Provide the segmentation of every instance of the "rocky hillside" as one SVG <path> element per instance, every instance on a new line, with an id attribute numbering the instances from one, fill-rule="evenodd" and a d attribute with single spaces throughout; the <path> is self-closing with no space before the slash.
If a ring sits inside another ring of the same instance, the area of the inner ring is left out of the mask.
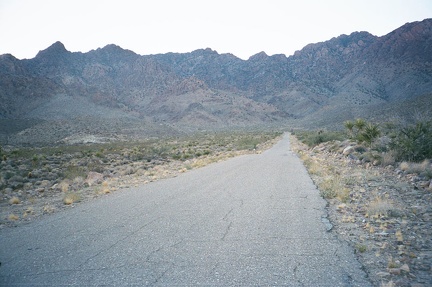
<path id="1" fill-rule="evenodd" d="M 159 128 L 168 132 L 181 129 L 210 129 L 232 127 L 283 125 L 328 126 L 339 120 L 350 118 L 357 114 L 377 114 L 381 109 L 413 102 L 417 97 L 422 96 L 430 107 L 432 87 L 432 18 L 419 22 L 409 23 L 382 37 L 377 37 L 365 32 L 355 32 L 350 35 L 342 35 L 325 42 L 308 45 L 291 56 L 279 55 L 269 56 L 262 52 L 251 57 L 246 61 L 229 54 L 220 54 L 210 49 L 197 50 L 190 53 L 172 53 L 142 56 L 112 44 L 86 53 L 74 53 L 67 51 L 63 44 L 58 41 L 32 59 L 19 60 L 8 54 L 0 56 L 0 119 L 5 126 L 0 127 L 0 140 L 2 144 L 14 144 L 61 141 L 66 137 L 79 133 L 113 137 L 120 134 L 131 134 L 145 136 L 153 135 Z M 57 127 L 65 124 L 75 126 L 66 132 L 59 133 Z M 101 133 L 101 122 L 108 127 L 113 126 L 113 130 Z M 34 134 L 34 137 L 23 138 L 23 134 Z M 401 113 L 407 113 L 406 109 L 400 108 Z M 50 137 L 37 138 L 43 134 Z"/>

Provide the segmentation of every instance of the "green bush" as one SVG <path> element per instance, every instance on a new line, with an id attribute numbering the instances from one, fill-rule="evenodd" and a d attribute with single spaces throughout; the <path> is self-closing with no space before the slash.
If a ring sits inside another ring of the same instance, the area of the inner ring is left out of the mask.
<path id="1" fill-rule="evenodd" d="M 245 137 L 241 138 L 234 143 L 236 147 L 237 150 L 253 150 L 257 148 L 257 145 L 261 142 L 256 138 L 255 138 L 252 136 L 248 137 Z"/>
<path id="2" fill-rule="evenodd" d="M 3 149 L 1 145 L 0 147 L 0 161 L 3 161 L 1 160 L 6 161 L 7 159 L 7 158 L 6 154 Z"/>
<path id="3" fill-rule="evenodd" d="M 432 120 L 427 122 L 418 122 L 414 125 L 403 127 L 397 130 L 392 137 L 392 140 L 390 144 L 391 149 L 394 151 L 396 156 L 398 160 L 419 161 L 432 158 Z"/>
<path id="4" fill-rule="evenodd" d="M 72 180 L 76 178 L 77 177 L 81 177 L 85 178 L 87 176 L 85 168 L 80 166 L 70 165 L 63 170 L 62 175 L 64 178 Z"/>
<path id="5" fill-rule="evenodd" d="M 349 134 L 351 139 L 355 139 L 359 143 L 365 142 L 368 146 L 371 146 L 375 139 L 380 136 L 381 132 L 376 124 L 370 123 L 363 119 L 359 118 L 354 121 L 344 121 L 344 125 L 347 130 Z"/>
<path id="6" fill-rule="evenodd" d="M 317 131 L 298 131 L 294 133 L 297 138 L 304 143 L 310 147 L 313 147 L 318 145 L 321 143 L 327 142 L 335 140 L 343 140 L 347 137 L 344 133 L 336 131 L 330 131 L 321 130 Z"/>
<path id="7" fill-rule="evenodd" d="M 366 123 L 362 130 L 361 130 L 357 136 L 358 141 L 366 143 L 370 147 L 373 141 L 380 136 L 381 133 L 378 127 L 378 125 L 370 123 Z"/>

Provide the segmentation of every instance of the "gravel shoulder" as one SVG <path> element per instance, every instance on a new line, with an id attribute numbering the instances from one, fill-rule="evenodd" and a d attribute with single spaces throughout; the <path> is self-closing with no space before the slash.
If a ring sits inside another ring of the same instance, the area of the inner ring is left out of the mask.
<path id="1" fill-rule="evenodd" d="M 349 243 L 356 251 L 356 255 L 370 278 L 376 286 L 432 286 L 432 197 L 431 182 L 423 180 L 418 174 L 403 170 L 398 166 L 389 165 L 384 167 L 372 162 L 363 162 L 345 152 L 349 142 L 335 142 L 322 144 L 311 149 L 299 142 L 293 137 L 293 147 L 302 159 L 309 164 L 309 172 L 316 185 L 326 188 L 326 183 L 337 181 L 339 185 L 333 188 L 345 189 L 346 197 L 342 200 L 336 197 L 327 199 L 329 218 L 334 226 L 333 230 L 339 238 Z"/>

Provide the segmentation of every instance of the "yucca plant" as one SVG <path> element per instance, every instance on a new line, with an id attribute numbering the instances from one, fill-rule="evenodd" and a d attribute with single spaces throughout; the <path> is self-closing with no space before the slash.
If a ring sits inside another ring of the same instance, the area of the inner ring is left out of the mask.
<path id="1" fill-rule="evenodd" d="M 371 146 L 372 142 L 380 135 L 380 131 L 378 125 L 370 123 L 366 123 L 362 131 L 359 135 L 359 139 L 364 142 L 368 145 Z"/>
<path id="2" fill-rule="evenodd" d="M 358 131 L 359 132 L 363 131 L 363 130 L 367 124 L 367 122 L 363 119 L 359 118 L 355 120 L 354 127 L 356 127 Z"/>
<path id="3" fill-rule="evenodd" d="M 432 158 L 432 121 L 427 122 L 418 122 L 414 125 L 401 128 L 395 136 L 394 136 L 390 145 L 395 152 L 399 160 L 417 161 L 421 161 L 428 158 Z"/>
<path id="4" fill-rule="evenodd" d="M 354 122 L 350 121 L 345 121 L 344 124 L 345 127 L 348 131 L 351 139 L 352 137 L 353 139 L 353 132 L 355 131 L 353 131 L 355 124 Z"/>

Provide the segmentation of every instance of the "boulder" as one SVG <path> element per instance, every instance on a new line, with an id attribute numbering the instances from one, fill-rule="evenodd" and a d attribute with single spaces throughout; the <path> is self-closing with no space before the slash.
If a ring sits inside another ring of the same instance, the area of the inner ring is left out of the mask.
<path id="1" fill-rule="evenodd" d="M 86 183 L 90 186 L 101 183 L 103 180 L 103 174 L 96 172 L 89 172 L 87 178 L 86 177 L 85 183 Z"/>
<path id="2" fill-rule="evenodd" d="M 344 153 L 342 154 L 346 156 L 354 152 L 355 149 L 354 146 L 348 146 L 345 148 L 344 149 L 342 153 Z"/>

